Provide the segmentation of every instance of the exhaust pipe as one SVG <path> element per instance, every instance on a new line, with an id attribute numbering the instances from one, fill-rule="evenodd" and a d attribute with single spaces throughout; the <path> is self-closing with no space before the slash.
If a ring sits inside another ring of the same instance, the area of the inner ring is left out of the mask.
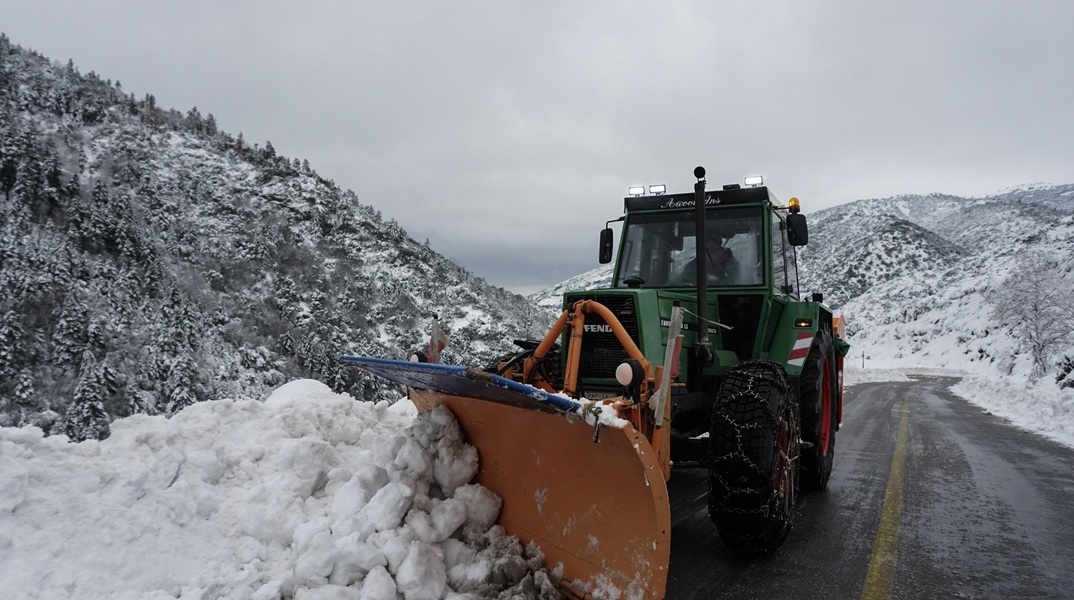
<path id="1" fill-rule="evenodd" d="M 711 366 L 714 359 L 708 333 L 707 270 L 708 264 L 706 246 L 706 218 L 705 169 L 701 166 L 694 168 L 694 176 L 698 180 L 694 185 L 695 207 L 696 279 L 698 312 L 698 343 L 696 348 L 697 358 L 703 367 Z"/>

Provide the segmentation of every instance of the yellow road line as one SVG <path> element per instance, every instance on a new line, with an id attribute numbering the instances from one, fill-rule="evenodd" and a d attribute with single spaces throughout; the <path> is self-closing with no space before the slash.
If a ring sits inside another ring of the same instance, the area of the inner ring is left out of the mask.
<path id="1" fill-rule="evenodd" d="M 905 473 L 906 447 L 909 413 L 909 391 L 903 399 L 901 419 L 899 423 L 891 469 L 882 510 L 881 518 L 860 600 L 889 600 L 892 596 L 899 536 L 899 528 Z"/>

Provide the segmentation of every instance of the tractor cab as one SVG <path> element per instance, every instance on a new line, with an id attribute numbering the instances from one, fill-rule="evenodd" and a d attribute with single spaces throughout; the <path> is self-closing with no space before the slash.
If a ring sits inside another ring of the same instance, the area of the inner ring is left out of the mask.
<path id="1" fill-rule="evenodd" d="M 756 183 L 750 186 L 729 185 L 720 190 L 707 192 L 705 199 L 704 241 L 699 244 L 694 193 L 644 195 L 644 188 L 631 188 L 632 195 L 626 198 L 622 241 L 612 283 L 612 288 L 681 288 L 685 291 L 698 285 L 697 271 L 699 250 L 703 256 L 706 288 L 734 288 L 775 289 L 781 293 L 797 297 L 797 276 L 792 248 L 807 239 L 804 217 L 798 213 L 795 199 L 786 207 L 781 206 L 765 186 Z M 613 240 L 611 228 L 606 228 L 601 235 L 601 263 L 611 262 Z M 746 178 L 752 182 L 759 182 L 759 178 Z"/>
<path id="2" fill-rule="evenodd" d="M 671 288 L 696 286 L 697 252 L 696 228 L 690 212 L 647 212 L 632 214 L 626 224 L 620 261 L 614 279 L 614 287 L 642 287 Z M 707 282 L 710 287 L 756 286 L 765 284 L 763 259 L 764 221 L 759 207 L 737 208 L 710 213 L 707 218 L 705 242 L 701 246 L 706 262 Z"/>
<path id="3" fill-rule="evenodd" d="M 684 370 L 683 386 L 673 393 L 673 457 L 693 463 L 702 460 L 707 447 L 705 441 L 677 443 L 708 430 L 713 394 L 734 366 L 753 359 L 785 361 L 800 332 L 811 338 L 820 320 L 811 316 L 821 311 L 819 303 L 800 300 L 794 248 L 808 241 L 807 227 L 796 198 L 783 206 L 758 177 L 710 191 L 704 190 L 702 173 L 693 193 L 663 194 L 663 186 L 632 188 L 624 203 L 622 234 L 610 288 L 566 293 L 563 300 L 565 309 L 579 299 L 593 299 L 611 308 L 631 338 L 657 365 L 663 362 L 672 312 L 676 304 L 684 309 L 682 350 L 677 360 Z M 628 357 L 611 331 L 602 326 L 586 327 L 581 342 L 585 349 L 580 368 L 580 384 L 591 398 L 620 393 L 614 369 Z M 601 235 L 601 263 L 613 261 L 613 232 L 607 225 Z M 799 374 L 795 365 L 786 365 L 792 378 Z M 599 315 L 590 319 L 600 324 Z"/>

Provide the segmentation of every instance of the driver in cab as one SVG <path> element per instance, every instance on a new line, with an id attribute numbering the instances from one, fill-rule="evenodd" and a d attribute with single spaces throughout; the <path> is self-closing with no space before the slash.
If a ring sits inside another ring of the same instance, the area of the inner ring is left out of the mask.
<path id="1" fill-rule="evenodd" d="M 705 252 L 707 281 L 708 285 L 732 285 L 737 283 L 739 278 L 739 265 L 730 248 L 723 245 L 719 236 L 706 236 Z M 692 283 L 696 282 L 696 257 L 686 265 L 685 274 L 687 282 Z"/>

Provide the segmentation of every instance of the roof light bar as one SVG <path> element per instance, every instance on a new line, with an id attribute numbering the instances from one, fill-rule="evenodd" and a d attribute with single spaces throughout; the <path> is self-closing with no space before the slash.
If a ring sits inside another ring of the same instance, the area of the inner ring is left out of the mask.
<path id="1" fill-rule="evenodd" d="M 645 186 L 633 186 L 628 188 L 628 194 L 632 196 L 640 196 L 644 195 L 645 191 Z"/>
<path id="2" fill-rule="evenodd" d="M 745 187 L 757 187 L 763 185 L 763 176 L 756 175 L 754 176 L 749 176 L 745 177 L 744 182 Z"/>
<path id="3" fill-rule="evenodd" d="M 656 185 L 650 185 L 648 189 L 650 194 L 658 195 L 666 193 L 666 185 L 662 184 L 658 184 Z"/>

